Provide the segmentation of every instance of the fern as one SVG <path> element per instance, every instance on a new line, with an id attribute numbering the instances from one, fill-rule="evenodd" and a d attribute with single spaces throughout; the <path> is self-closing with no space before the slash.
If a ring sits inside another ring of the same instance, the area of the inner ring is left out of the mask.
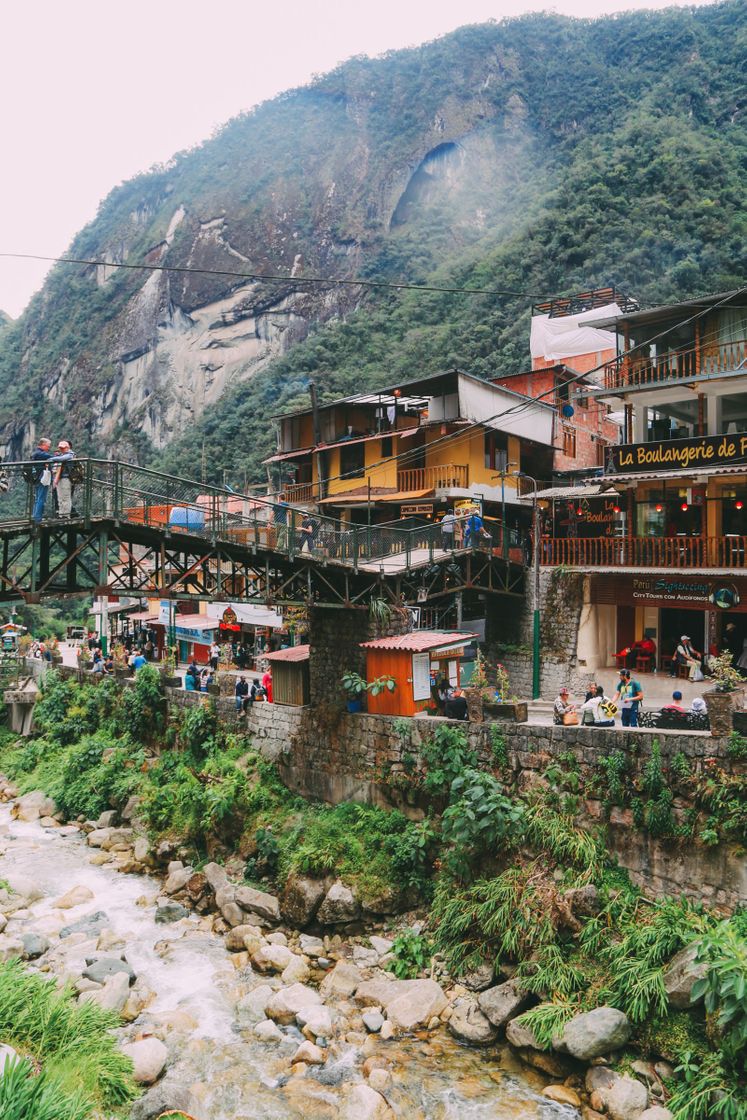
<path id="1" fill-rule="evenodd" d="M 579 1010 L 578 1004 L 562 999 L 555 999 L 551 1002 L 543 1003 L 519 1016 L 517 1022 L 532 1032 L 540 1048 L 549 1050 L 553 1039 L 561 1035 L 565 1025 Z"/>

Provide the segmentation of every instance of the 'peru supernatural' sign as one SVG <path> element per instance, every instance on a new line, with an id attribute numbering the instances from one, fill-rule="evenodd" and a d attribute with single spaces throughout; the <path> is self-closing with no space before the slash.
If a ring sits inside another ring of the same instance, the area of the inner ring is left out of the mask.
<path id="1" fill-rule="evenodd" d="M 686 470 L 722 465 L 736 466 L 744 464 L 747 470 L 747 433 L 694 438 L 682 440 L 668 440 L 608 447 L 606 467 L 607 473 L 648 472 L 677 469 Z"/>

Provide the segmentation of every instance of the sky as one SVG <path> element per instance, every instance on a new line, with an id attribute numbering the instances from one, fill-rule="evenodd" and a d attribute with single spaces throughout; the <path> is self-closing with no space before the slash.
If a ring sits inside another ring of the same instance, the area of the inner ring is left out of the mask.
<path id="1" fill-rule="evenodd" d="M 3 173 L 0 177 L 0 252 L 62 256 L 77 231 L 94 218 L 99 202 L 119 183 L 208 138 L 225 120 L 358 54 L 376 54 L 425 42 L 467 24 L 542 10 L 589 18 L 624 10 L 672 6 L 672 0 L 460 0 L 377 0 L 369 5 L 353 0 L 217 0 L 80 0 L 4 0 L 0 103 L 3 107 Z M 18 316 L 50 267 L 49 263 L 0 258 L 0 309 Z"/>

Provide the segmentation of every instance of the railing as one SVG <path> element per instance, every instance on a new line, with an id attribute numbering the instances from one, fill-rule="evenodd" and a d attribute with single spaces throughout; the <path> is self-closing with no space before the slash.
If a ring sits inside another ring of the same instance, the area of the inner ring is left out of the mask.
<path id="1" fill-rule="evenodd" d="M 52 492 L 48 492 L 43 522 L 62 526 L 73 521 L 85 525 L 97 518 L 154 528 L 165 534 L 186 534 L 215 542 L 237 543 L 253 550 L 261 548 L 293 558 L 305 554 L 356 568 L 361 564 L 386 566 L 386 559 L 394 557 L 396 569 L 444 558 L 451 550 L 436 522 L 355 526 L 315 512 L 310 521 L 304 509 L 266 499 L 245 496 L 220 488 L 119 462 L 81 459 L 74 461 L 78 478 L 72 488 L 72 511 L 55 518 Z M 30 523 L 41 468 L 40 463 L 11 463 L 0 466 L 0 525 Z M 500 540 L 500 524 L 492 524 L 482 540 L 456 541 L 454 547 L 480 548 L 507 555 L 513 540 L 507 532 L 505 543 Z"/>
<path id="2" fill-rule="evenodd" d="M 690 378 L 703 374 L 711 375 L 742 370 L 747 374 L 747 340 L 739 340 L 718 346 L 707 345 L 696 348 L 663 352 L 654 356 L 638 356 L 618 358 L 604 366 L 604 386 L 608 389 L 621 389 L 629 387 L 647 386 Z"/>
<path id="3" fill-rule="evenodd" d="M 409 491 L 425 489 L 439 489 L 458 488 L 463 489 L 468 486 L 468 465 L 445 464 L 427 467 L 407 469 L 398 471 L 397 479 L 398 489 L 402 491 Z"/>
<path id="4" fill-rule="evenodd" d="M 309 482 L 311 483 L 299 483 L 286 485 L 283 491 L 279 496 L 280 499 L 290 504 L 299 503 L 314 503 L 318 500 L 319 492 L 319 488 L 318 483 Z"/>
<path id="5" fill-rule="evenodd" d="M 747 536 L 729 536 L 709 538 L 674 536 L 676 537 L 585 538 L 573 539 L 543 538 L 541 562 L 548 566 L 669 568 L 691 570 L 710 568 L 744 569 L 747 544 Z"/>

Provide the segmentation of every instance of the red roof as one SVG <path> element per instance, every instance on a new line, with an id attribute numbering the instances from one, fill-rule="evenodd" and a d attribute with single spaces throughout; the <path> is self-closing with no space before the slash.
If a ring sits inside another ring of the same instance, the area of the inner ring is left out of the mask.
<path id="1" fill-rule="evenodd" d="M 360 644 L 363 649 L 384 649 L 417 652 L 425 652 L 439 649 L 456 648 L 464 646 L 480 635 L 473 633 L 426 631 L 422 630 L 402 635 L 382 638 Z"/>
<path id="2" fill-rule="evenodd" d="M 308 660 L 310 648 L 309 644 L 302 644 L 265 655 L 266 659 L 270 661 L 295 662 L 300 662 Z"/>

